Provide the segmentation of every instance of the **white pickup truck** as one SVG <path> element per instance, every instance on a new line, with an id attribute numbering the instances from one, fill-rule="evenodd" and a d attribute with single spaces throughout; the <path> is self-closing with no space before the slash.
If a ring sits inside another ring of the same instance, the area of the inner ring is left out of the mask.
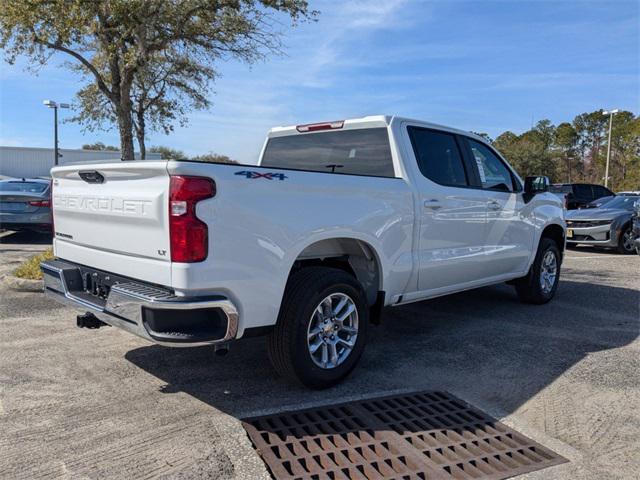
<path id="1" fill-rule="evenodd" d="M 186 161 L 138 161 L 64 166 L 53 168 L 54 260 L 42 263 L 46 294 L 88 312 L 77 317 L 78 326 L 94 328 L 110 323 L 164 346 L 214 345 L 224 352 L 233 339 L 267 334 L 270 359 L 279 372 L 315 389 L 329 386 L 344 378 L 355 366 L 363 351 L 369 324 L 378 322 L 383 306 L 395 306 L 501 282 L 512 282 L 521 300 L 539 304 L 551 300 L 557 288 L 565 242 L 564 210 L 560 199 L 549 193 L 547 177 L 530 177 L 524 182 L 486 140 L 464 131 L 394 116 L 372 116 L 350 120 L 274 128 L 268 134 L 258 165 L 215 164 Z"/>

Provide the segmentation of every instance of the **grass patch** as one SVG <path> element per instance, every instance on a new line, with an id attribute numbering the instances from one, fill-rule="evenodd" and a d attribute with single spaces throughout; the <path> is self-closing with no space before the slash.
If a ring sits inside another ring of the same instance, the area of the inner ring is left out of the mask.
<path id="1" fill-rule="evenodd" d="M 25 279 L 38 280 L 44 278 L 40 269 L 40 263 L 46 260 L 50 260 L 54 258 L 53 252 L 52 248 L 48 248 L 45 252 L 32 256 L 23 263 L 14 271 L 14 276 Z"/>

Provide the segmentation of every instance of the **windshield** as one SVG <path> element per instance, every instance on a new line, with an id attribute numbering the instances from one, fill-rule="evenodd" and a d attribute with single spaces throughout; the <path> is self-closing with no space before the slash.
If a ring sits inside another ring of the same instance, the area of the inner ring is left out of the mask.
<path id="1" fill-rule="evenodd" d="M 0 182 L 0 192 L 7 193 L 43 193 L 47 189 L 48 185 L 47 183 L 32 182 L 12 181 L 7 182 Z"/>
<path id="2" fill-rule="evenodd" d="M 640 196 L 616 196 L 611 199 L 600 206 L 600 208 L 612 209 L 616 209 L 633 210 L 633 205 L 636 200 L 640 199 Z"/>

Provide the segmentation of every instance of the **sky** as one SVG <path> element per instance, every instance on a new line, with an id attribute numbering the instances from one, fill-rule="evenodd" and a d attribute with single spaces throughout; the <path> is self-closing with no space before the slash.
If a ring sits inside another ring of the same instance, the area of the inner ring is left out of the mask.
<path id="1" fill-rule="evenodd" d="M 292 28 L 285 18 L 278 18 L 278 27 L 283 33 L 283 54 L 252 65 L 228 59 L 216 64 L 221 76 L 213 86 L 211 110 L 190 113 L 187 127 L 176 127 L 172 134 L 152 133 L 146 144 L 177 148 L 190 155 L 214 152 L 248 163 L 256 161 L 266 133 L 272 126 L 299 124 L 377 114 L 391 114 L 411 117 L 495 136 L 507 130 L 520 134 L 545 117 L 556 123 L 570 121 L 578 114 L 599 109 L 621 108 L 640 114 L 640 2 L 636 0 L 576 1 L 572 0 L 534 1 L 508 0 L 382 0 L 310 1 L 311 8 L 321 11 L 316 22 L 307 22 Z M 35 75 L 23 61 L 11 66 L 0 60 L 0 145 L 46 147 L 53 144 L 53 112 L 42 105 L 44 98 L 69 103 L 83 82 L 61 66 L 68 59 L 59 53 Z M 101 142 L 119 146 L 117 131 L 83 133 L 78 125 L 60 122 L 60 148 L 79 148 L 85 143 Z M 60 118 L 71 117 L 71 112 L 60 110 Z"/>

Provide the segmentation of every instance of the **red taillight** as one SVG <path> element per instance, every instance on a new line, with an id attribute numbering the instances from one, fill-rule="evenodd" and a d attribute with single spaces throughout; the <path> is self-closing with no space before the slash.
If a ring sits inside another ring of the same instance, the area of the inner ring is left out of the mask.
<path id="1" fill-rule="evenodd" d="M 328 122 L 312 124 L 299 125 L 296 127 L 297 131 L 302 133 L 306 132 L 310 132 L 323 130 L 340 129 L 344 127 L 344 121 L 334 121 L 332 122 Z"/>
<path id="2" fill-rule="evenodd" d="M 197 218 L 195 210 L 197 202 L 216 196 L 216 185 L 210 178 L 189 176 L 170 176 L 169 210 L 169 220 L 171 259 L 174 262 L 188 263 L 201 261 L 207 258 L 208 250 L 208 229 L 206 224 Z"/>
<path id="3" fill-rule="evenodd" d="M 39 207 L 50 207 L 51 205 L 51 201 L 49 200 L 44 200 L 40 201 L 28 201 L 29 205 Z"/>

